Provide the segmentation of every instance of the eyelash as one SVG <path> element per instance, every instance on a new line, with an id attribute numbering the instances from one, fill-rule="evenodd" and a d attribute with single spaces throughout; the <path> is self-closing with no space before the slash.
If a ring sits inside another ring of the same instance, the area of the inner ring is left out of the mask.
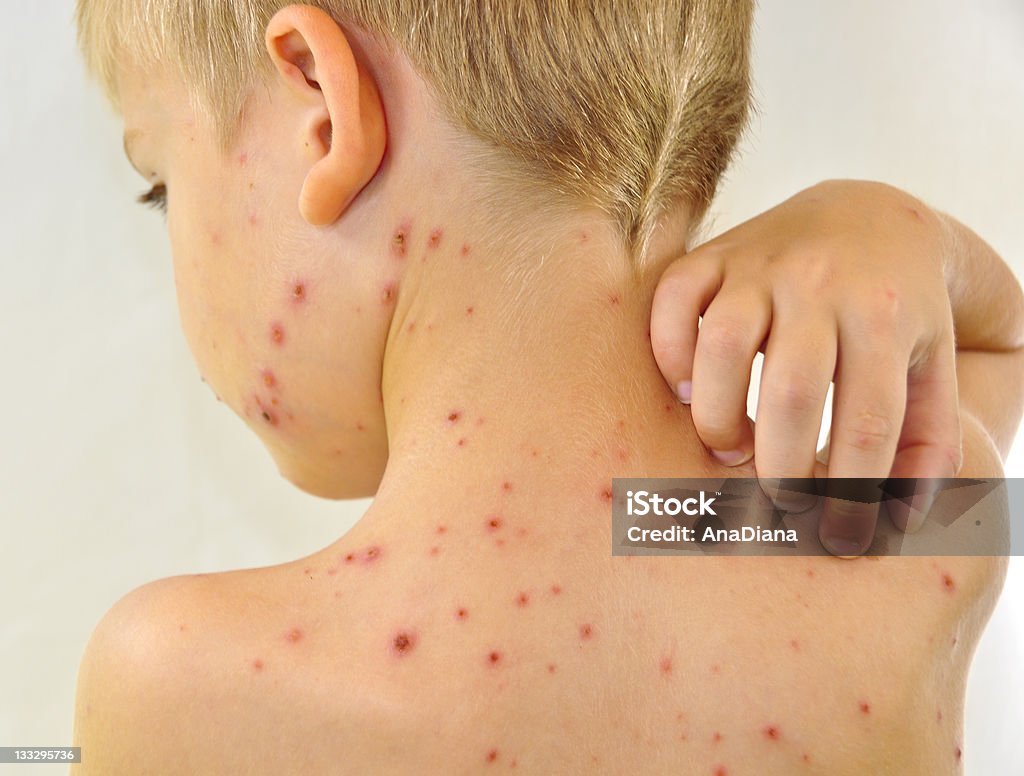
<path id="1" fill-rule="evenodd" d="M 149 190 L 138 195 L 136 201 L 141 204 L 157 209 L 166 215 L 166 187 L 164 183 L 160 183 L 155 185 Z"/>

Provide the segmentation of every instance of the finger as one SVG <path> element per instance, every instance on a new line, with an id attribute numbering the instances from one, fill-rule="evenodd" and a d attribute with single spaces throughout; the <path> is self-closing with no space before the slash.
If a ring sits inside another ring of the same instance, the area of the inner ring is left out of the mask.
<path id="1" fill-rule="evenodd" d="M 750 460 L 754 454 L 754 438 L 746 412 L 748 393 L 753 360 L 771 324 L 771 304 L 767 292 L 756 284 L 745 283 L 732 290 L 727 282 L 709 306 L 703 317 L 695 350 L 692 383 L 692 416 L 697 434 L 719 461 L 727 465 L 736 465 Z"/>
<path id="2" fill-rule="evenodd" d="M 893 342 L 878 348 L 880 339 L 858 328 L 841 326 L 834 396 L 826 497 L 818 535 L 826 549 L 834 554 L 846 557 L 859 555 L 869 546 L 873 538 L 880 507 L 878 483 L 860 482 L 861 478 L 886 479 L 891 468 L 906 405 L 906 377 L 909 354 Z"/>
<path id="3" fill-rule="evenodd" d="M 905 500 L 892 499 L 886 502 L 887 512 L 894 525 L 907 532 L 917 531 L 924 522 L 934 500 L 938 478 L 955 477 L 962 463 L 961 433 L 957 386 L 955 345 L 951 333 L 941 339 L 919 367 L 911 369 L 907 379 L 907 400 L 905 417 L 890 478 L 927 478 L 925 482 L 915 483 L 915 493 L 908 504 Z"/>
<path id="4" fill-rule="evenodd" d="M 696 251 L 673 261 L 661 276 L 653 298 L 651 314 L 651 344 L 655 359 L 664 377 L 681 402 L 690 404 L 693 361 L 697 340 L 699 319 L 721 286 L 722 275 L 720 262 L 698 256 Z"/>
<path id="5" fill-rule="evenodd" d="M 784 478 L 812 478 L 815 469 L 817 441 L 820 433 L 824 407 L 836 363 L 838 334 L 834 318 L 828 315 L 812 318 L 800 315 L 797 307 L 775 303 L 759 389 L 755 446 L 758 478 L 764 480 L 762 486 L 778 507 L 791 511 L 802 511 L 814 501 L 814 495 L 803 496 L 797 491 L 779 493 L 778 480 Z"/>

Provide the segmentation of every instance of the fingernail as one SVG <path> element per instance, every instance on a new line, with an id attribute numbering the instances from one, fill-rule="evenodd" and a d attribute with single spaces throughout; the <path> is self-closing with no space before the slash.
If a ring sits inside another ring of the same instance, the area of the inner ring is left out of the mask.
<path id="1" fill-rule="evenodd" d="M 827 537 L 822 539 L 822 541 L 826 548 L 833 554 L 839 556 L 860 556 L 862 549 L 860 543 L 840 537 Z"/>
<path id="2" fill-rule="evenodd" d="M 687 380 L 683 380 L 678 383 L 676 391 L 677 397 L 680 402 L 684 404 L 691 404 L 691 392 L 692 388 L 691 381 Z"/>
<path id="3" fill-rule="evenodd" d="M 715 458 L 725 465 L 734 466 L 748 460 L 748 454 L 743 450 L 719 451 L 711 449 L 711 451 Z"/>

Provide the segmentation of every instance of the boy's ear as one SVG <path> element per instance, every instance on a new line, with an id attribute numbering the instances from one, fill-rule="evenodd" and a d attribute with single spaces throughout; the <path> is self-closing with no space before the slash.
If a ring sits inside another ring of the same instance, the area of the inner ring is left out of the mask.
<path id="1" fill-rule="evenodd" d="M 323 226 L 334 222 L 379 169 L 387 143 L 387 131 L 382 100 L 373 78 L 356 60 L 344 31 L 328 14 L 312 6 L 290 5 L 278 11 L 269 22 L 265 36 L 266 46 L 280 77 L 309 108 L 307 121 L 300 138 L 314 161 L 306 177 L 300 196 L 299 208 L 304 219 L 312 225 Z"/>

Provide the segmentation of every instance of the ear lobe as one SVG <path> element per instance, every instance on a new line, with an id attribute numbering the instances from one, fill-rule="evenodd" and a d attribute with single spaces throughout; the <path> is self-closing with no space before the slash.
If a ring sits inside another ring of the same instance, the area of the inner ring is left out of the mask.
<path id="1" fill-rule="evenodd" d="M 382 162 L 387 143 L 387 131 L 383 105 L 374 77 L 357 62 L 344 31 L 329 15 L 317 8 L 292 5 L 278 11 L 268 25 L 265 38 L 267 48 L 280 76 L 301 101 L 308 102 L 312 112 L 302 123 L 298 140 L 314 161 L 306 176 L 299 199 L 299 209 L 304 219 L 313 226 L 325 226 L 337 220 L 359 193 L 374 177 Z"/>

